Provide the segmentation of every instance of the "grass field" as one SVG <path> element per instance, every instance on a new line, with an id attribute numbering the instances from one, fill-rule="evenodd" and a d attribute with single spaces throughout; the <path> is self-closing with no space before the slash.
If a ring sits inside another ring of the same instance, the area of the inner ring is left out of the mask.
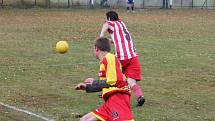
<path id="1" fill-rule="evenodd" d="M 60 121 L 78 121 L 74 114 L 82 114 L 88 112 L 102 104 L 103 100 L 99 99 L 97 94 L 88 94 L 74 90 L 74 85 L 88 77 L 96 77 L 98 70 L 98 60 L 95 59 L 92 52 L 92 47 L 94 40 L 99 34 L 102 24 L 105 19 L 104 15 L 107 10 L 85 10 L 51 9 L 35 10 L 37 9 L 23 10 L 16 9 L 12 10 L 0 10 L 0 102 L 44 116 Z M 215 121 L 215 27 L 215 10 L 147 10 L 143 12 L 127 13 L 122 10 L 118 10 L 120 16 L 126 23 L 133 37 L 139 55 L 139 59 L 142 65 L 144 81 L 139 82 L 145 92 L 146 102 L 142 108 L 136 108 L 134 96 L 131 100 L 132 109 L 136 121 Z M 38 121 L 42 119 L 12 110 L 0 105 L 0 121 Z M 69 53 L 64 54 L 59 54 L 55 53 L 54 48 L 56 41 L 66 39 L 70 45 Z"/>

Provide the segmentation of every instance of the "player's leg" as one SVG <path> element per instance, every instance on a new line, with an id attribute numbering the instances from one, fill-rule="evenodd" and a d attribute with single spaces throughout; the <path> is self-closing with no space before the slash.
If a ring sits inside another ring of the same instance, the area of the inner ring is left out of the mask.
<path id="1" fill-rule="evenodd" d="M 98 121 L 98 120 L 95 116 L 90 113 L 87 114 L 80 118 L 80 121 Z"/>
<path id="2" fill-rule="evenodd" d="M 127 6 L 126 9 L 127 7 L 127 12 L 129 12 L 129 4 L 127 2 Z"/>
<path id="3" fill-rule="evenodd" d="M 141 66 L 138 60 L 138 57 L 133 58 L 128 60 L 122 60 L 120 61 L 122 65 L 122 68 L 126 77 L 127 77 L 127 79 L 129 86 L 131 89 L 131 90 L 135 95 L 137 99 L 137 104 L 138 106 L 142 106 L 144 103 L 145 102 L 144 95 L 141 88 L 136 82 L 137 81 L 141 80 L 142 77 L 141 72 L 142 74 L 141 70 Z"/>
<path id="4" fill-rule="evenodd" d="M 137 99 L 137 106 L 142 106 L 143 105 L 145 101 L 143 93 L 141 87 L 137 84 L 135 79 L 129 78 L 127 78 L 127 80 L 128 84 L 132 91 L 135 95 Z"/>
<path id="5" fill-rule="evenodd" d="M 129 7 L 127 7 L 127 11 L 129 11 Z"/>
<path id="6" fill-rule="evenodd" d="M 127 3 L 127 12 L 129 12 L 130 5 Z"/>
<path id="7" fill-rule="evenodd" d="M 134 2 L 131 6 L 131 9 L 134 13 Z"/>

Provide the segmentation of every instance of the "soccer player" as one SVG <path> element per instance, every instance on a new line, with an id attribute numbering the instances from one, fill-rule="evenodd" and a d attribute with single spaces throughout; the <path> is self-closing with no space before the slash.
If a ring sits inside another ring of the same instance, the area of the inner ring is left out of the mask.
<path id="1" fill-rule="evenodd" d="M 92 78 L 88 78 L 83 82 L 85 83 L 80 83 L 76 86 L 76 90 L 86 90 L 86 92 L 95 92 L 102 91 L 102 97 L 105 101 L 105 102 L 102 106 L 83 116 L 80 120 L 81 121 L 95 121 L 99 120 L 104 121 L 134 121 L 133 118 L 130 106 L 130 95 L 128 85 L 126 81 L 124 79 L 120 63 L 116 56 L 110 53 L 110 43 L 108 39 L 106 38 L 100 38 L 96 40 L 94 52 L 96 57 L 100 60 L 100 61 L 99 81 Z"/>
<path id="2" fill-rule="evenodd" d="M 133 13 L 134 11 L 134 0 L 127 0 L 127 11 L 129 12 L 130 7 Z"/>
<path id="3" fill-rule="evenodd" d="M 116 57 L 120 60 L 122 67 L 123 72 L 125 75 L 127 79 L 129 86 L 134 93 L 137 99 L 137 106 L 141 106 L 144 104 L 145 100 L 143 93 L 140 86 L 138 85 L 137 85 L 136 81 L 140 81 L 141 79 L 141 66 L 138 60 L 138 56 L 132 39 L 130 34 L 125 24 L 118 18 L 118 14 L 114 11 L 110 11 L 106 13 L 107 20 L 106 21 L 103 25 L 100 35 L 100 37 L 104 37 L 105 32 L 108 32 L 110 35 L 115 47 L 115 53 Z"/>

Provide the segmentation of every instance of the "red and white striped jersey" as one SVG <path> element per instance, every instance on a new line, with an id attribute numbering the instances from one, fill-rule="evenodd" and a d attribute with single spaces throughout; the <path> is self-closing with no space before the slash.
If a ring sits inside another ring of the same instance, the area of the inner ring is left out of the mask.
<path id="1" fill-rule="evenodd" d="M 130 34 L 125 24 L 120 20 L 116 21 L 106 21 L 106 22 L 108 25 L 108 32 L 109 32 L 114 43 L 115 48 L 115 52 L 116 56 L 119 60 L 124 60 L 132 58 L 138 56 L 136 52 L 136 50 Z"/>

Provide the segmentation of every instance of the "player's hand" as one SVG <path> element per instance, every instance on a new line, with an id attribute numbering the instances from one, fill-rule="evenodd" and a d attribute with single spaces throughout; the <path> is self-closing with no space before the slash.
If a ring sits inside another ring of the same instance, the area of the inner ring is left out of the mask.
<path id="1" fill-rule="evenodd" d="M 108 38 L 108 39 L 110 43 L 110 44 L 114 44 L 114 41 L 112 39 Z"/>
<path id="2" fill-rule="evenodd" d="M 85 90 L 86 89 L 86 85 L 88 85 L 84 83 L 80 83 L 74 88 L 77 90 Z"/>
<path id="3" fill-rule="evenodd" d="M 97 39 L 102 38 L 102 36 L 97 36 L 95 40 L 99 40 Z"/>
<path id="4" fill-rule="evenodd" d="M 93 78 L 88 78 L 86 79 L 85 79 L 84 83 L 87 84 L 92 84 L 95 79 Z"/>

